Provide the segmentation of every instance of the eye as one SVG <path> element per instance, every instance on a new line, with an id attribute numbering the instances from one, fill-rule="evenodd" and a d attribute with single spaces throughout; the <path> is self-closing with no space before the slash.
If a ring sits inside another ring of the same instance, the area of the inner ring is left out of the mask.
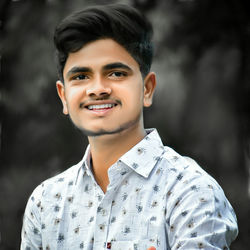
<path id="1" fill-rule="evenodd" d="M 78 74 L 73 76 L 72 75 L 71 80 L 84 80 L 88 79 L 88 76 L 85 74 Z"/>
<path id="2" fill-rule="evenodd" d="M 124 77 L 128 75 L 126 72 L 120 71 L 116 71 L 112 72 L 108 75 L 111 77 L 115 78 L 119 78 Z"/>

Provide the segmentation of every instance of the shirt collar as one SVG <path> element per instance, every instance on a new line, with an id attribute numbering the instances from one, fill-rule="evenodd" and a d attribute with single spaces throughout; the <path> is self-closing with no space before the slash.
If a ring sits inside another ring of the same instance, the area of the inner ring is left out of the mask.
<path id="1" fill-rule="evenodd" d="M 146 178 L 147 178 L 156 164 L 160 158 L 164 151 L 164 147 L 160 137 L 156 129 L 146 129 L 147 135 L 137 144 L 121 157 L 118 161 L 123 163 L 136 172 Z M 77 179 L 79 175 L 81 168 L 84 174 L 91 175 L 91 168 L 90 159 L 91 161 L 90 145 L 88 145 L 83 158 L 79 164 L 81 167 L 78 172 Z"/>
<path id="2" fill-rule="evenodd" d="M 159 135 L 156 129 L 146 129 L 147 135 L 136 145 L 121 157 L 119 161 L 124 163 L 125 164 L 133 170 L 144 177 L 147 178 L 156 164 L 160 158 L 164 151 L 164 147 Z"/>
<path id="3" fill-rule="evenodd" d="M 90 166 L 91 156 L 90 149 L 90 145 L 88 145 L 86 151 L 85 149 L 85 153 L 81 161 L 77 164 L 79 167 L 76 178 L 76 184 L 80 174 L 82 174 L 82 176 L 85 174 L 90 175 L 90 170 L 91 172 L 90 168 L 91 164 Z"/>

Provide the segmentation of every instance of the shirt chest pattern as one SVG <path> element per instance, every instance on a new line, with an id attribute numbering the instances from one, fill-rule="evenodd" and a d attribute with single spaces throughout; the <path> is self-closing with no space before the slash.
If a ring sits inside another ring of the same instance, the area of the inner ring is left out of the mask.
<path id="1" fill-rule="evenodd" d="M 139 250 L 141 245 L 148 244 L 154 245 L 165 244 L 165 233 L 166 197 L 163 183 L 158 183 L 161 178 L 157 178 L 160 172 L 153 179 L 150 185 L 145 178 L 129 171 L 123 171 L 113 176 L 114 181 L 110 183 L 109 187 L 105 195 L 103 193 L 90 176 L 85 174 L 82 181 L 76 186 L 69 187 L 66 192 L 51 192 L 51 197 L 47 196 L 48 204 L 43 202 L 45 207 L 41 219 L 44 226 L 43 237 L 44 241 L 42 246 L 50 246 L 51 249 L 61 249 L 65 246 L 70 246 L 75 249 L 107 249 L 107 243 L 111 243 L 113 250 L 126 244 L 126 249 L 137 247 Z M 50 202 L 54 199 L 54 203 Z"/>
<path id="2" fill-rule="evenodd" d="M 153 132 L 130 152 L 122 157 L 115 165 L 111 166 L 108 173 L 110 182 L 105 195 L 96 183 L 88 166 L 86 158 L 78 164 L 59 175 L 46 181 L 35 189 L 27 205 L 24 219 L 22 249 L 33 249 L 34 245 L 41 249 L 52 250 L 80 249 L 89 250 L 96 249 L 135 250 L 146 249 L 150 246 L 154 246 L 158 249 L 163 250 L 175 246 L 178 250 L 188 244 L 189 249 L 201 249 L 210 244 L 223 246 L 227 246 L 226 241 L 230 242 L 237 235 L 237 228 L 235 215 L 223 192 L 217 183 L 209 176 L 193 161 L 189 161 L 179 155 L 171 149 L 163 146 L 157 134 Z M 203 221 L 210 223 L 209 227 L 203 228 Z M 190 239 L 186 242 L 182 240 L 186 238 Z"/>

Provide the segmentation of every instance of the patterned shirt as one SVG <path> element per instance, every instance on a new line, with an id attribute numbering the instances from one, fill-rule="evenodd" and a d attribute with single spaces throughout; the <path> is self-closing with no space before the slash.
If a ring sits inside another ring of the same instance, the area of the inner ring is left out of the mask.
<path id="1" fill-rule="evenodd" d="M 147 136 L 124 155 L 113 165 L 108 169 L 109 185 L 105 194 L 95 180 L 90 167 L 90 147 L 88 147 L 81 162 L 62 173 L 45 181 L 34 190 L 28 202 L 24 216 L 21 250 L 36 249 L 52 250 L 61 249 L 80 249 L 89 250 L 94 249 L 99 250 L 104 249 L 127 250 L 145 250 L 151 246 L 155 246 L 157 250 L 174 249 L 228 249 L 231 242 L 236 238 L 238 231 L 235 213 L 225 196 L 223 191 L 216 181 L 197 165 L 197 163 L 189 158 L 182 157 L 169 147 L 164 147 L 156 130 L 147 130 Z"/>

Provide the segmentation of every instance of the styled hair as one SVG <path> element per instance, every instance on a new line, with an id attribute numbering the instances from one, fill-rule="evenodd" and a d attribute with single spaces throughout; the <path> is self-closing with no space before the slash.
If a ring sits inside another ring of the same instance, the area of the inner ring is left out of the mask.
<path id="1" fill-rule="evenodd" d="M 151 66 L 153 54 L 152 36 L 153 34 L 152 26 L 145 16 L 133 7 L 122 4 L 108 4 L 110 5 L 93 6 L 74 13 L 67 17 L 59 23 L 55 30 L 54 39 L 56 50 L 56 57 L 58 69 L 59 79 L 63 81 L 63 70 L 69 54 L 70 53 L 76 52 L 88 43 L 101 39 L 111 38 L 125 48 L 138 63 L 143 77 L 144 77 L 149 73 Z"/>

